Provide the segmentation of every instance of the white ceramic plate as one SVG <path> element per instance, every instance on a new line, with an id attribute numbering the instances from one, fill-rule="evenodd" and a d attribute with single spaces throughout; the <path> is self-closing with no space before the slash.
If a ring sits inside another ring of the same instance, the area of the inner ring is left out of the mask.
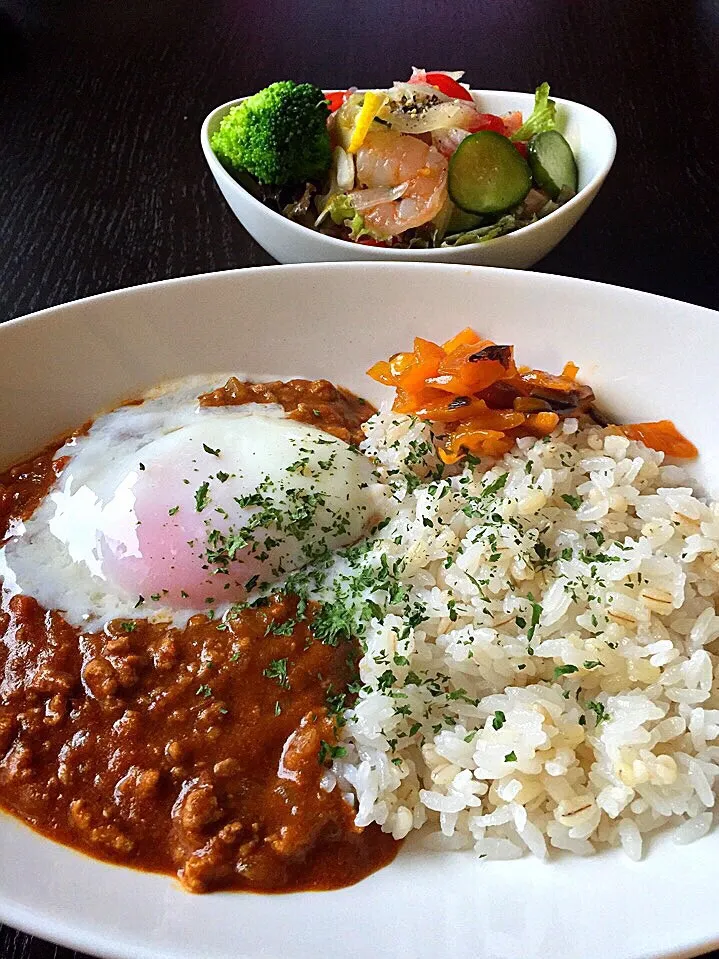
<path id="1" fill-rule="evenodd" d="M 442 338 L 469 324 L 496 339 L 517 344 L 520 360 L 555 371 L 568 357 L 577 362 L 607 408 L 630 419 L 672 417 L 703 451 L 698 470 L 704 479 L 719 478 L 719 437 L 714 426 L 719 316 L 705 309 L 626 290 L 559 277 L 441 265 L 358 263 L 245 270 L 164 282 L 79 301 L 0 326 L 0 464 L 7 464 L 97 411 L 167 377 L 234 367 L 260 377 L 267 374 L 325 376 L 378 400 L 381 390 L 362 375 L 372 361 L 406 347 L 414 334 Z M 316 959 L 333 954 L 353 959 L 548 959 L 606 955 L 616 959 L 692 956 L 719 942 L 716 884 L 719 838 L 717 831 L 692 846 L 675 846 L 668 835 L 653 840 L 643 863 L 632 863 L 619 852 L 602 853 L 590 859 L 480 863 L 469 854 L 432 855 L 406 844 L 393 864 L 353 887 L 335 892 L 268 896 L 244 894 L 188 895 L 171 879 L 102 864 L 42 838 L 9 817 L 0 816 L 0 920 L 28 931 L 111 959 Z"/>
<path id="2" fill-rule="evenodd" d="M 527 268 L 549 253 L 579 220 L 594 199 L 612 165 L 616 150 L 616 136 L 609 121 L 591 108 L 572 101 L 556 98 L 558 128 L 568 139 L 577 160 L 579 175 L 579 190 L 576 196 L 550 215 L 522 229 L 493 240 L 459 247 L 426 249 L 382 248 L 347 242 L 310 229 L 282 216 L 257 200 L 228 173 L 213 152 L 210 142 L 222 119 L 240 100 L 231 101 L 214 109 L 204 121 L 201 131 L 201 145 L 210 170 L 232 211 L 256 241 L 281 263 L 360 260 L 446 262 L 517 268 Z M 472 90 L 475 98 L 483 111 L 500 115 L 518 109 L 527 117 L 533 110 L 534 94 L 491 90 Z"/>

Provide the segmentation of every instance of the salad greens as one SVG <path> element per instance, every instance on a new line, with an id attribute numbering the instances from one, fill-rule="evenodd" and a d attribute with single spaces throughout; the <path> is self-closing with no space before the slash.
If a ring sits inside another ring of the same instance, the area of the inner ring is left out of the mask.
<path id="1" fill-rule="evenodd" d="M 381 246 L 410 248 L 451 247 L 488 241 L 521 228 L 553 212 L 578 190 L 578 170 L 571 147 L 557 129 L 556 108 L 547 82 L 537 87 L 532 113 L 525 119 L 518 110 L 499 116 L 482 112 L 482 105 L 459 80 L 462 74 L 414 70 L 408 82 L 397 81 L 390 89 L 362 93 L 353 89 L 326 94 L 310 83 L 277 82 L 230 109 L 211 139 L 212 148 L 227 170 L 260 201 L 295 222 L 343 240 Z"/>
<path id="2" fill-rule="evenodd" d="M 555 129 L 556 123 L 556 104 L 549 97 L 549 83 L 543 82 L 535 92 L 535 102 L 533 111 L 530 116 L 510 138 L 513 142 L 530 140 L 535 134 Z"/>

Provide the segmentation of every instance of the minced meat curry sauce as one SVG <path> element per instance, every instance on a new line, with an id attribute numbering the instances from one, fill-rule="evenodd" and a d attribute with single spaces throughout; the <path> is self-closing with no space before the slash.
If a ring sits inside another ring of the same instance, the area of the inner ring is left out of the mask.
<path id="1" fill-rule="evenodd" d="M 139 619 L 112 621 L 102 632 L 87 632 L 69 625 L 57 611 L 45 610 L 33 599 L 19 594 L 0 607 L 0 805 L 49 837 L 103 860 L 175 875 L 193 892 L 232 888 L 264 892 L 338 888 L 355 882 L 392 860 L 399 844 L 374 825 L 363 830 L 354 825 L 354 812 L 337 787 L 328 793 L 320 782 L 337 745 L 337 719 L 361 655 L 356 639 L 330 646 L 313 638 L 311 602 L 299 617 L 296 596 L 278 594 L 219 623 L 198 614 L 180 628 Z M 373 411 L 366 402 L 321 380 L 249 385 L 233 378 L 223 387 L 200 398 L 202 405 L 280 402 L 290 417 L 316 425 L 348 442 L 359 442 L 361 424 Z M 56 446 L 0 475 L 0 542 L 12 521 L 30 515 L 54 481 Z"/>

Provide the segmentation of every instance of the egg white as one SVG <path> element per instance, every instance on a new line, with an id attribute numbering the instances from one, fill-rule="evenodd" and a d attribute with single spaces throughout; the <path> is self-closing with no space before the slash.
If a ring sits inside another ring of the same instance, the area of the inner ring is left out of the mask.
<path id="1" fill-rule="evenodd" d="M 260 576 L 250 586 L 281 580 L 284 574 L 305 564 L 309 556 L 326 547 L 333 550 L 358 540 L 381 515 L 383 496 L 368 458 L 315 427 L 288 419 L 280 405 L 255 403 L 234 407 L 200 407 L 196 397 L 224 380 L 218 376 L 210 378 L 184 378 L 148 392 L 142 404 L 122 407 L 98 417 L 86 435 L 72 439 L 55 454 L 68 460 L 49 494 L 26 522 L 17 524 L 0 553 L 0 578 L 5 596 L 21 593 L 34 597 L 44 608 L 60 610 L 69 623 L 89 629 L 101 629 L 110 619 L 147 617 L 182 625 L 193 613 L 209 609 L 202 601 L 178 609 L 177 591 L 144 588 L 141 583 L 124 584 L 107 557 L 107 543 L 122 539 L 120 568 L 127 571 L 126 557 L 139 550 L 139 528 L 134 535 L 133 511 L 141 498 L 172 496 L 166 524 L 177 542 L 186 522 L 209 532 L 217 526 L 237 530 L 255 510 L 239 508 L 248 494 L 260 488 L 275 512 L 280 529 L 270 529 L 272 548 L 264 549 L 259 530 L 246 562 L 264 557 Z M 301 532 L 283 521 L 297 501 L 318 502 Z M 217 572 L 212 608 L 218 616 L 227 608 L 220 586 L 228 581 L 225 572 L 209 566 L 208 577 Z M 172 493 L 161 487 L 169 463 L 176 467 L 171 476 Z M 195 505 L 203 483 L 207 486 L 202 514 Z M 165 471 L 152 487 L 155 465 Z M 242 576 L 233 568 L 233 585 Z"/>

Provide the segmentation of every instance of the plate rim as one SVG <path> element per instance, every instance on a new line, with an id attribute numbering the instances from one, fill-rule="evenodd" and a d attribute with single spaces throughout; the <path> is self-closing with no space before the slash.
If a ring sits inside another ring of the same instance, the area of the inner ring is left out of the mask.
<path id="1" fill-rule="evenodd" d="M 70 312 L 78 307 L 140 295 L 144 292 L 171 286 L 212 284 L 217 282 L 242 283 L 244 276 L 253 277 L 277 270 L 286 273 L 322 275 L 326 271 L 351 274 L 384 273 L 412 273 L 417 270 L 427 270 L 460 276 L 464 274 L 476 275 L 477 269 L 491 282 L 492 276 L 501 276 L 528 287 L 537 282 L 557 289 L 572 287 L 581 291 L 581 297 L 601 290 L 601 295 L 643 300 L 650 299 L 658 310 L 663 305 L 686 308 L 712 322 L 719 320 L 719 312 L 703 306 L 652 293 L 586 279 L 530 271 L 436 263 L 429 267 L 424 263 L 356 262 L 335 262 L 251 267 L 171 278 L 117 289 L 69 301 L 8 320 L 0 324 L 0 343 L 6 329 L 15 329 L 22 325 L 51 321 L 56 314 Z M 166 959 L 173 955 L 161 946 L 126 946 L 86 927 L 72 925 L 71 917 L 60 921 L 42 910 L 18 905 L 0 896 L 0 921 L 38 937 L 49 938 L 61 945 L 100 955 L 107 959 Z M 713 938 L 702 937 L 693 943 L 661 954 L 667 959 L 689 959 L 703 951 L 719 946 L 719 929 Z M 62 845 L 47 837 L 41 837 L 43 842 L 51 842 L 56 846 Z M 635 959 L 642 959 L 656 953 L 637 954 Z M 238 957 L 243 954 L 240 946 L 235 950 Z M 36 835 L 35 831 L 23 824 L 23 828 Z M 126 871 L 127 867 L 115 866 Z"/>

